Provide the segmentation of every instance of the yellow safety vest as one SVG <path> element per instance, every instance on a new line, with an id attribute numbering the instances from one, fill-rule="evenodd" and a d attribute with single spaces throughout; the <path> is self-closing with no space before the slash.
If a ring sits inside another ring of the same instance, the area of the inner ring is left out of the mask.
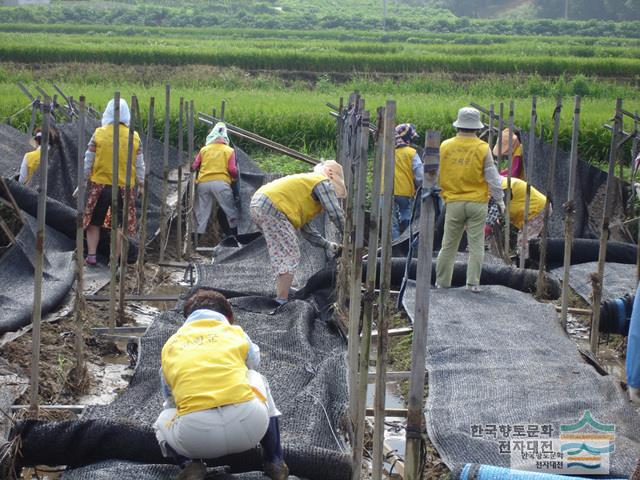
<path id="1" fill-rule="evenodd" d="M 512 196 L 509 205 L 509 211 L 510 223 L 521 229 L 524 223 L 525 200 L 527 183 L 517 178 L 511 178 L 511 186 Z M 530 188 L 530 199 L 528 220 L 530 220 L 544 210 L 546 202 L 546 196 L 533 187 Z M 502 178 L 502 188 L 507 189 L 507 178 Z"/>
<path id="2" fill-rule="evenodd" d="M 40 166 L 41 154 L 41 149 L 39 146 L 36 150 L 29 152 L 25 155 L 27 164 L 27 177 L 24 184 L 29 184 L 34 174 Z"/>
<path id="3" fill-rule="evenodd" d="M 91 181 L 98 184 L 107 185 L 112 185 L 113 169 L 113 123 L 106 126 L 97 128 L 94 134 L 94 139 L 96 146 L 96 153 L 91 176 Z M 126 170 L 128 151 L 128 144 L 129 128 L 123 124 L 119 124 L 118 185 L 122 187 L 126 186 Z M 131 169 L 130 186 L 135 187 L 135 158 L 139 149 L 140 141 L 138 133 L 134 131 L 133 140 L 133 155 Z"/>
<path id="4" fill-rule="evenodd" d="M 254 391 L 247 381 L 248 369 L 245 362 L 249 348 L 249 342 L 241 327 L 229 324 L 213 319 L 203 319 L 189 322 L 182 326 L 164 345 L 161 353 L 162 371 L 171 390 L 176 404 L 178 416 L 198 411 L 249 401 L 256 397 Z"/>
<path id="5" fill-rule="evenodd" d="M 484 163 L 489 147 L 487 143 L 476 137 L 468 137 L 459 135 L 443 142 L 440 148 L 440 171 L 439 180 L 442 191 L 442 197 L 446 203 L 456 201 L 468 201 L 482 203 L 488 202 L 489 191 L 487 182 L 484 177 Z"/>
<path id="6" fill-rule="evenodd" d="M 268 197 L 276 208 L 284 214 L 295 228 L 299 229 L 313 219 L 316 215 L 322 211 L 322 206 L 319 201 L 315 200 L 311 194 L 315 186 L 322 181 L 327 180 L 326 176 L 314 173 L 304 173 L 287 176 L 276 180 L 261 187 L 258 192 L 262 193 Z"/>
<path id="7" fill-rule="evenodd" d="M 197 183 L 201 183 L 218 180 L 223 181 L 227 183 L 231 183 L 231 177 L 228 170 L 228 161 L 234 151 L 232 148 L 225 144 L 213 143 L 203 147 L 200 151 L 201 161 L 200 172 L 198 176 Z"/>
<path id="8" fill-rule="evenodd" d="M 413 197 L 415 193 L 414 177 L 413 173 L 412 164 L 413 158 L 416 154 L 416 150 L 409 146 L 407 146 L 395 149 L 395 164 L 394 187 L 394 195 L 402 196 Z"/>

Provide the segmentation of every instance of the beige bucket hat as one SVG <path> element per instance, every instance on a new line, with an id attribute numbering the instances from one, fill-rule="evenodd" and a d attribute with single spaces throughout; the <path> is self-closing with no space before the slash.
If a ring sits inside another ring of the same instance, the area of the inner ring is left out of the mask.
<path id="1" fill-rule="evenodd" d="M 343 169 L 340 164 L 333 160 L 327 160 L 318 164 L 313 168 L 314 172 L 328 177 L 331 181 L 338 198 L 346 198 L 347 194 L 347 190 L 344 182 Z"/>
<path id="2" fill-rule="evenodd" d="M 459 109 L 457 119 L 453 124 L 454 127 L 463 129 L 476 130 L 482 129 L 484 126 L 481 121 L 481 117 L 480 113 L 477 109 L 470 107 L 464 107 Z"/>
<path id="3" fill-rule="evenodd" d="M 501 151 L 502 155 L 508 155 L 509 151 L 509 129 L 507 128 L 502 131 L 498 140 L 493 148 L 493 155 L 496 156 L 498 155 L 498 146 L 501 142 Z M 514 151 L 520 144 L 517 135 L 512 131 L 512 147 Z"/>

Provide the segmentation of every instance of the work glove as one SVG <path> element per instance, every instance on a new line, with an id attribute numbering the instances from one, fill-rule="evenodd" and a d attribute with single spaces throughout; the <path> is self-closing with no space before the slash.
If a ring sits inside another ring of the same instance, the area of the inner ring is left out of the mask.
<path id="1" fill-rule="evenodd" d="M 338 256 L 341 252 L 342 246 L 335 242 L 328 242 L 325 248 L 330 254 L 334 256 Z"/>
<path id="2" fill-rule="evenodd" d="M 77 198 L 79 193 L 79 189 L 77 186 L 76 189 L 73 191 L 72 196 L 73 198 Z"/>

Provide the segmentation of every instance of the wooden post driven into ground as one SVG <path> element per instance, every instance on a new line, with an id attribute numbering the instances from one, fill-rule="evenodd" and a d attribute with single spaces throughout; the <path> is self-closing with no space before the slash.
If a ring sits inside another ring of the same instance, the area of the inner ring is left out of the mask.
<path id="1" fill-rule="evenodd" d="M 531 187 L 530 182 L 531 174 L 534 165 L 535 145 L 536 128 L 537 120 L 536 96 L 533 96 L 530 123 L 530 127 L 528 145 L 528 156 L 525 170 L 526 190 L 525 196 L 524 217 L 520 249 L 520 268 L 524 270 L 526 260 L 528 256 L 528 229 Z"/>
<path id="2" fill-rule="evenodd" d="M 506 256 L 510 256 L 510 210 L 512 194 L 512 189 L 511 185 L 513 161 L 513 136 L 515 128 L 514 127 L 514 101 L 511 99 L 509 110 L 508 139 L 508 156 L 507 179 L 507 186 L 505 196 L 504 229 L 505 227 L 504 236 L 504 247 Z"/>
<path id="3" fill-rule="evenodd" d="M 113 136 L 112 173 L 111 212 L 110 257 L 110 264 L 109 323 L 110 333 L 113 334 L 116 326 L 116 283 L 117 261 L 117 244 L 118 240 L 117 233 L 118 191 L 119 149 L 120 98 L 120 92 L 115 92 L 114 97 Z"/>
<path id="4" fill-rule="evenodd" d="M 39 172 L 40 176 L 40 187 L 37 210 L 37 229 L 35 242 L 34 263 L 34 291 L 32 317 L 32 356 L 31 360 L 30 405 L 32 413 L 37 416 L 38 412 L 40 342 L 42 306 L 42 292 L 44 257 L 46 202 L 47 198 L 49 135 L 51 116 L 51 101 L 49 97 L 45 97 L 42 107 L 42 131 Z"/>
<path id="5" fill-rule="evenodd" d="M 40 111 L 40 97 L 36 97 L 38 98 L 32 100 L 32 108 L 29 126 L 29 129 L 28 134 L 33 137 L 34 132 L 35 124 L 37 117 L 37 113 L 39 109 Z"/>
<path id="6" fill-rule="evenodd" d="M 389 306 L 389 295 L 391 280 L 391 236 L 395 158 L 395 131 L 396 101 L 388 100 L 385 107 L 385 114 L 383 130 L 383 151 L 384 177 L 381 241 L 380 288 L 377 323 L 378 331 L 376 370 L 376 378 L 374 402 L 373 468 L 372 479 L 377 480 L 382 479 L 385 408 L 387 351 L 388 337 L 388 319 L 391 313 Z"/>
<path id="7" fill-rule="evenodd" d="M 613 190 L 614 186 L 615 164 L 618 158 L 619 144 L 619 138 L 623 128 L 622 109 L 622 101 L 619 97 L 616 102 L 616 108 L 611 139 L 608 172 L 606 187 L 604 210 L 601 226 L 601 232 L 599 246 L 598 268 L 595 276 L 592 276 L 593 287 L 592 290 L 592 306 L 593 312 L 592 317 L 590 337 L 590 345 L 592 353 L 597 354 L 600 335 L 599 331 L 600 323 L 600 305 L 602 298 L 602 292 L 604 277 L 607 243 L 610 233 L 610 220 L 614 194 Z"/>
<path id="8" fill-rule="evenodd" d="M 636 195 L 634 184 L 638 172 L 635 168 L 635 160 L 639 153 L 638 120 L 638 115 L 635 111 L 634 122 L 634 131 L 636 134 L 633 140 L 631 154 L 631 170 L 632 172 L 630 180 L 632 191 L 631 193 L 632 197 L 632 206 Z M 637 247 L 636 266 L 636 281 L 640 283 L 640 216 L 637 222 L 637 234 L 636 243 Z M 631 211 L 634 211 L 632 207 Z"/>
<path id="9" fill-rule="evenodd" d="M 151 146 L 153 139 L 154 113 L 155 99 L 151 96 L 148 115 L 147 132 L 146 141 L 143 148 L 145 156 L 145 174 L 143 187 L 141 207 L 140 238 L 137 265 L 137 293 L 142 294 L 144 290 L 145 273 L 144 271 L 146 248 L 147 225 L 149 198 L 149 178 L 151 167 Z"/>
<path id="10" fill-rule="evenodd" d="M 547 179 L 546 198 L 543 221 L 543 228 L 540 240 L 539 269 L 536 288 L 536 294 L 537 298 L 542 298 L 545 296 L 546 282 L 546 263 L 549 223 L 551 212 L 552 193 L 555 185 L 556 166 L 557 162 L 558 142 L 562 104 L 562 97 L 558 95 L 555 109 L 553 115 L 554 128 L 553 132 L 551 156 L 549 170 Z"/>
<path id="11" fill-rule="evenodd" d="M 360 480 L 364 441 L 366 400 L 373 314 L 373 308 L 375 296 L 375 284 L 377 268 L 377 253 L 379 242 L 380 204 L 383 150 L 381 136 L 377 140 L 376 146 L 371 193 L 372 198 L 369 225 L 369 234 L 366 283 L 363 301 L 362 330 L 362 336 L 360 344 L 359 366 L 357 388 L 357 402 L 355 426 L 355 439 L 353 447 L 353 459 L 352 480 Z M 384 108 L 379 108 L 377 114 L 377 124 L 382 126 L 382 118 L 384 118 Z M 355 396 L 355 391 L 349 393 Z"/>
<path id="12" fill-rule="evenodd" d="M 183 238 L 182 234 L 183 212 L 183 187 L 182 182 L 184 158 L 183 157 L 183 138 L 184 134 L 183 130 L 184 104 L 184 98 L 180 96 L 179 107 L 178 136 L 178 177 L 177 194 L 178 198 L 177 203 L 177 230 L 176 239 L 177 259 L 179 262 L 182 258 L 183 247 L 182 246 Z"/>
<path id="13" fill-rule="evenodd" d="M 574 233 L 575 199 L 575 191 L 577 172 L 578 143 L 580 120 L 580 110 L 581 100 L 579 96 L 575 96 L 575 101 L 572 136 L 570 159 L 568 194 L 567 202 L 563 206 L 565 214 L 564 261 L 561 310 L 561 326 L 566 330 L 567 323 L 568 295 L 570 287 L 569 284 L 569 272 L 571 264 L 571 255 Z"/>
<path id="14" fill-rule="evenodd" d="M 84 146 L 86 145 L 85 130 L 86 109 L 84 96 L 80 95 L 77 126 L 78 124 L 77 187 L 76 237 L 76 262 L 75 266 L 76 274 L 76 285 L 74 331 L 75 362 L 72 379 L 76 387 L 80 387 L 85 376 L 84 349 L 84 342 L 82 334 L 82 327 L 85 311 L 84 284 L 84 240 L 83 217 L 85 202 L 85 196 L 86 184 L 84 176 Z"/>
<path id="15" fill-rule="evenodd" d="M 433 256 L 433 246 L 435 215 L 435 203 L 437 194 L 434 189 L 437 184 L 439 161 L 440 132 L 429 131 L 426 135 L 424 162 L 424 174 L 419 225 L 419 236 L 418 259 L 416 278 L 416 304 L 412 346 L 411 372 L 406 435 L 406 451 L 405 480 L 419 480 L 421 448 L 425 432 L 423 411 L 426 362 L 427 338 Z"/>
<path id="16" fill-rule="evenodd" d="M 164 262 L 165 252 L 168 233 L 167 216 L 168 181 L 169 171 L 169 153 L 170 131 L 170 85 L 167 83 L 165 90 L 165 107 L 163 143 L 163 178 L 161 202 L 160 221 L 160 243 L 159 258 L 160 264 Z"/>
<path id="17" fill-rule="evenodd" d="M 133 155 L 138 153 L 133 151 L 134 145 L 134 136 L 136 121 L 137 99 L 134 95 L 131 100 L 131 109 L 127 150 L 127 154 L 125 174 L 125 183 L 122 216 L 122 227 L 119 231 L 121 232 L 120 245 L 120 253 L 119 304 L 118 325 L 122 325 L 125 320 L 125 280 L 127 277 L 127 262 L 129 245 L 128 236 L 128 217 L 130 192 L 132 188 L 131 181 Z"/>
<path id="18" fill-rule="evenodd" d="M 190 174 L 188 197 L 187 218 L 187 239 L 186 244 L 188 249 L 187 254 L 188 258 L 191 259 L 196 247 L 194 239 L 195 237 L 195 227 L 194 216 L 195 212 L 194 208 L 195 200 L 195 180 L 197 176 L 197 172 L 193 171 Z M 194 159 L 194 102 L 191 100 L 188 105 L 187 121 L 188 157 L 188 165 L 191 165 Z"/>
<path id="19" fill-rule="evenodd" d="M 494 104 L 490 104 L 489 113 L 489 128 L 488 137 L 487 142 L 488 140 L 489 148 L 491 149 L 493 148 L 494 126 Z"/>

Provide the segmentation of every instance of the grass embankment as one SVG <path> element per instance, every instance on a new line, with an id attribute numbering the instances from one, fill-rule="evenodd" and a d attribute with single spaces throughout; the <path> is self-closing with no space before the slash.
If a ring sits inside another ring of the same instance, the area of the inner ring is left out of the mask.
<path id="1" fill-rule="evenodd" d="M 163 129 L 164 101 L 164 84 L 169 81 L 173 87 L 172 102 L 172 138 L 177 139 L 177 117 L 179 97 L 193 99 L 197 110 L 209 112 L 223 99 L 227 101 L 226 120 L 232 123 L 294 148 L 319 156 L 331 157 L 335 148 L 335 120 L 328 114 L 327 101 L 336 103 L 356 88 L 366 99 L 366 106 L 372 111 L 389 99 L 396 99 L 398 108 L 397 120 L 413 122 L 421 132 L 430 129 L 441 130 L 444 139 L 454 134 L 452 125 L 458 108 L 474 101 L 483 105 L 505 103 L 507 111 L 510 97 L 515 99 L 517 127 L 528 129 L 530 112 L 530 95 L 538 94 L 538 117 L 545 126 L 545 138 L 551 137 L 551 121 L 557 93 L 565 96 L 560 141 L 562 148 L 569 149 L 571 135 L 574 93 L 586 94 L 582 106 L 580 144 L 580 156 L 595 163 L 607 160 L 611 134 L 603 126 L 613 115 L 616 95 L 624 98 L 627 110 L 638 110 L 639 88 L 628 85 L 620 85 L 583 78 L 546 80 L 538 76 L 483 76 L 471 81 L 458 81 L 455 75 L 442 74 L 411 76 L 400 80 L 384 79 L 374 76 L 359 76 L 343 84 L 332 83 L 330 78 L 322 76 L 313 81 L 288 80 L 272 75 L 251 76 L 241 70 L 199 66 L 168 68 L 160 66 L 124 66 L 101 64 L 20 65 L 6 63 L 0 65 L 0 117 L 6 117 L 24 107 L 29 102 L 14 83 L 19 79 L 30 85 L 39 84 L 53 92 L 47 85 L 50 80 L 59 84 L 67 94 L 77 97 L 82 94 L 100 111 L 117 89 L 126 100 L 136 93 L 140 102 L 145 126 L 149 97 L 154 96 L 156 100 L 155 136 L 161 138 Z M 29 111 L 11 119 L 14 126 L 25 129 L 29 121 Z M 196 122 L 196 145 L 202 144 L 209 126 Z M 627 123 L 628 131 L 634 127 Z"/>

